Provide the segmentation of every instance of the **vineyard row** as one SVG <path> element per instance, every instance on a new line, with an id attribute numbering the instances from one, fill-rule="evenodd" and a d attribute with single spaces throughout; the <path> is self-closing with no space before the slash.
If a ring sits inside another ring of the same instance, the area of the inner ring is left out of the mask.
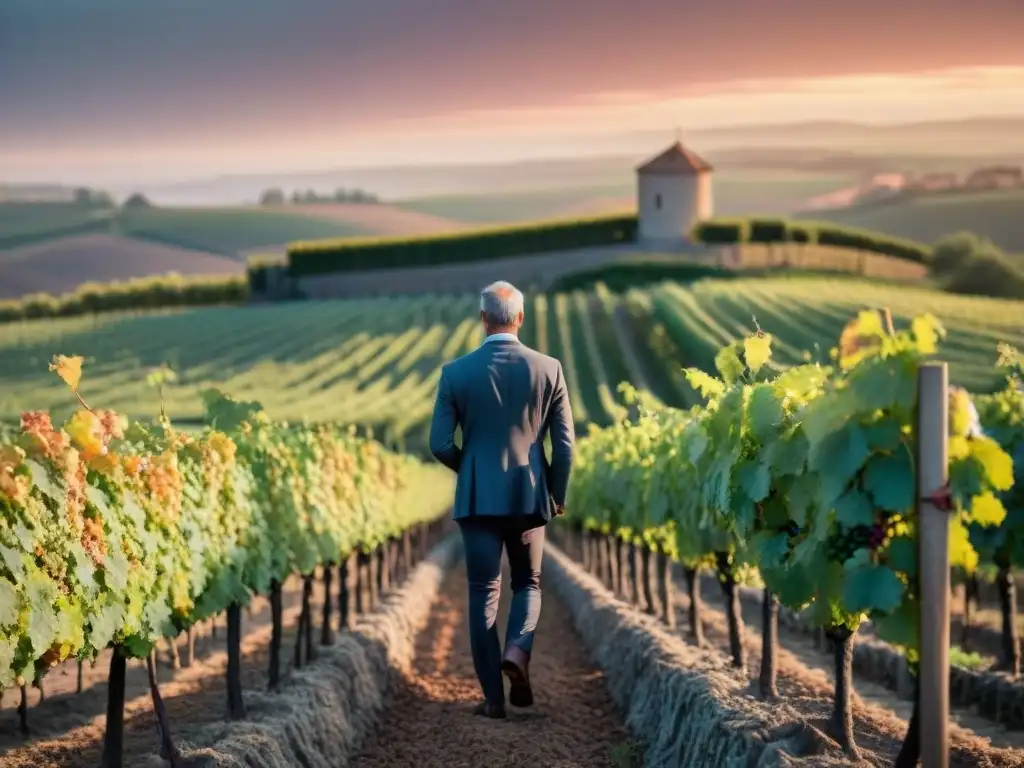
<path id="1" fill-rule="evenodd" d="M 62 427 L 55 427 L 45 411 L 27 411 L 18 427 L 0 438 L 0 689 L 23 685 L 41 686 L 46 671 L 68 659 L 88 660 L 112 646 L 105 764 L 120 765 L 126 659 L 148 659 L 157 717 L 162 719 L 152 654 L 158 642 L 189 630 L 199 622 L 226 612 L 228 635 L 228 707 L 231 718 L 243 718 L 239 653 L 241 612 L 254 595 L 268 595 L 274 615 L 269 670 L 271 688 L 279 683 L 282 583 L 294 573 L 304 577 L 297 662 L 313 654 L 311 596 L 313 574 L 320 568 L 327 595 L 321 639 L 330 641 L 332 572 L 338 569 L 341 624 L 348 622 L 350 591 L 358 609 L 412 565 L 415 547 L 421 557 L 431 526 L 451 503 L 452 479 L 443 469 L 390 451 L 348 428 L 272 423 L 258 403 L 232 400 L 214 390 L 203 391 L 207 428 L 190 436 L 175 429 L 162 413 L 155 427 L 129 421 L 113 411 L 90 408 L 79 391 L 82 359 L 57 356 L 50 366 L 78 397 L 79 407 Z M 173 749 L 165 722 L 160 722 L 165 751 Z"/>
<path id="2" fill-rule="evenodd" d="M 764 650 L 759 681 L 762 697 L 776 698 L 775 651 L 779 606 L 800 613 L 804 620 L 824 630 L 835 652 L 836 698 L 829 731 L 851 756 L 857 755 L 850 704 L 855 636 L 867 619 L 878 636 L 903 652 L 913 673 L 919 658 L 918 524 L 915 491 L 917 376 L 922 363 L 937 353 L 945 329 L 929 314 L 915 318 L 908 329 L 897 331 L 887 313 L 866 310 L 843 329 L 838 347 L 825 355 L 825 361 L 776 366 L 772 352 L 787 346 L 760 329 L 721 348 L 711 361 L 718 377 L 691 368 L 685 377 L 707 403 L 684 410 L 645 403 L 640 392 L 634 418 L 592 432 L 579 443 L 568 508 L 576 513 L 587 564 L 622 562 L 622 547 L 648 553 L 632 566 L 630 578 L 651 606 L 651 569 L 661 574 L 659 600 L 668 615 L 669 563 L 681 563 L 690 593 L 691 633 L 700 642 L 698 575 L 704 569 L 715 573 L 725 592 L 730 651 L 735 667 L 746 668 L 739 585 L 753 574 L 764 583 Z M 954 387 L 949 401 L 950 563 L 967 574 L 990 562 L 1007 578 L 1018 550 L 1021 478 L 1013 475 L 1024 467 L 1024 394 L 1020 393 L 1021 358 L 1005 345 L 999 352 L 1007 386 L 996 394 L 974 398 Z M 670 290 L 659 300 L 680 302 L 679 323 L 701 321 L 706 335 L 724 331 L 686 297 Z M 916 712 L 898 765 L 914 765 L 918 745 Z M 1010 664 L 1019 673 L 1019 652 L 1014 634 Z M 986 435 L 973 416 L 979 411 Z"/>

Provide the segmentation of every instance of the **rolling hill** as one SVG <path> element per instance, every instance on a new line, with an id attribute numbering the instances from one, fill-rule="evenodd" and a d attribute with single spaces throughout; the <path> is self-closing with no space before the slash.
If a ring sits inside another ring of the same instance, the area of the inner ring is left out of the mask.
<path id="1" fill-rule="evenodd" d="M 22 408 L 52 408 L 58 415 L 72 406 L 65 387 L 46 368 L 53 353 L 84 354 L 89 371 L 81 393 L 92 404 L 148 419 L 158 412 L 158 393 L 146 385 L 145 371 L 166 361 L 178 373 L 178 382 L 163 393 L 172 418 L 198 419 L 202 406 L 197 391 L 213 385 L 237 396 L 261 401 L 274 417 L 373 424 L 414 442 L 424 439 L 441 364 L 479 344 L 483 332 L 476 314 L 478 297 L 472 293 L 294 303 L 37 321 L 0 327 L 0 418 L 16 418 Z M 603 290 L 529 294 L 523 341 L 563 360 L 577 424 L 606 424 L 622 411 L 616 383 L 627 379 L 667 403 L 686 405 L 694 395 L 681 377 L 682 366 L 708 367 L 723 343 L 751 332 L 755 322 L 774 337 L 775 358 L 781 366 L 804 361 L 804 349 L 826 361 L 845 321 L 865 307 L 889 306 L 899 326 L 920 312 L 934 312 L 950 330 L 940 355 L 950 362 L 951 380 L 980 392 L 996 386 L 995 347 L 1000 340 L 1024 346 L 1023 303 L 956 296 L 906 287 L 887 287 L 845 278 L 739 278 L 731 280 L 706 280 L 688 285 L 668 283 L 615 295 Z"/>
<path id="2" fill-rule="evenodd" d="M 554 218 L 598 215 L 636 209 L 636 190 L 632 166 L 623 163 L 621 181 L 613 184 L 539 187 L 535 189 L 459 195 L 432 196 L 397 201 L 394 207 L 472 224 L 502 224 Z M 714 206 L 717 215 L 787 214 L 797 209 L 808 199 L 850 183 L 851 176 L 833 173 L 809 173 L 796 171 L 728 169 L 715 173 L 713 184 Z"/>
<path id="3" fill-rule="evenodd" d="M 1010 253 L 1024 253 L 1024 188 L 995 191 L 958 194 L 942 194 L 895 200 L 891 202 L 827 210 L 820 210 L 798 215 L 802 218 L 820 220 L 875 230 L 888 234 L 930 243 L 943 235 L 962 230 L 968 230 L 988 238 Z"/>
<path id="4" fill-rule="evenodd" d="M 82 283 L 120 281 L 175 272 L 184 276 L 207 275 L 238 275 L 245 272 L 245 264 L 238 260 L 214 254 L 105 234 L 86 234 L 40 242 L 0 252 L 0 300 L 17 298 L 26 294 L 41 292 L 56 294 L 72 291 Z"/>

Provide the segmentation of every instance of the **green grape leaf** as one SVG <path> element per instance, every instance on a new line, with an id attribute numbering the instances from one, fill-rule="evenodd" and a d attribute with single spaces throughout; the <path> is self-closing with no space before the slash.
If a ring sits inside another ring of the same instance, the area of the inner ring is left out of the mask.
<path id="1" fill-rule="evenodd" d="M 737 472 L 740 486 L 752 502 L 759 502 L 767 498 L 771 488 L 771 479 L 768 467 L 759 462 L 747 461 L 739 466 Z"/>
<path id="2" fill-rule="evenodd" d="M 131 658 L 142 659 L 147 658 L 155 646 L 155 641 L 151 638 L 144 637 L 137 634 L 133 634 L 125 638 L 122 643 L 122 647 L 126 654 Z"/>
<path id="3" fill-rule="evenodd" d="M 24 572 L 24 566 L 21 553 L 14 549 L 0 544 L 0 557 L 5 565 L 13 576 L 16 582 L 20 581 Z"/>
<path id="4" fill-rule="evenodd" d="M 760 534 L 754 542 L 754 548 L 757 553 L 757 561 L 764 570 L 781 566 L 788 555 L 789 549 L 789 537 L 783 533 L 776 534 Z"/>
<path id="5" fill-rule="evenodd" d="M 14 527 L 14 532 L 25 553 L 34 553 L 35 549 L 35 538 L 32 532 L 29 528 L 19 521 Z"/>
<path id="6" fill-rule="evenodd" d="M 784 415 L 781 401 L 776 397 L 774 389 L 771 384 L 759 384 L 752 388 L 747 406 L 750 428 L 756 439 L 763 442 L 773 437 L 783 420 Z"/>
<path id="7" fill-rule="evenodd" d="M 788 564 L 783 568 L 762 568 L 762 575 L 769 588 L 777 597 L 782 605 L 794 610 L 803 610 L 815 597 L 815 577 L 807 568 L 797 564 Z"/>
<path id="8" fill-rule="evenodd" d="M 900 536 L 892 539 L 889 543 L 886 551 L 888 564 L 895 570 L 905 574 L 912 579 L 917 573 L 918 550 L 915 540 L 906 536 Z"/>
<path id="9" fill-rule="evenodd" d="M 855 488 L 850 488 L 835 502 L 836 521 L 848 529 L 856 526 L 869 525 L 875 523 L 875 510 L 869 498 L 863 493 Z"/>
<path id="10" fill-rule="evenodd" d="M 868 456 L 870 451 L 864 429 L 854 422 L 848 422 L 845 426 L 835 431 L 816 444 L 812 444 L 808 458 L 809 468 L 830 478 L 836 478 L 843 486 L 858 472 Z"/>
<path id="11" fill-rule="evenodd" d="M 915 476 L 909 453 L 903 449 L 890 456 L 875 454 L 870 458 L 864 468 L 863 484 L 879 508 L 893 512 L 903 512 L 914 507 Z"/>
<path id="12" fill-rule="evenodd" d="M 106 587 L 118 591 L 122 591 L 127 588 L 130 564 L 124 552 L 119 548 L 111 546 L 104 563 L 104 576 Z"/>
<path id="13" fill-rule="evenodd" d="M 732 344 L 724 347 L 716 354 L 714 362 L 716 370 L 718 371 L 726 385 L 730 385 L 743 374 L 745 367 L 739 356 L 736 344 Z"/>
<path id="14" fill-rule="evenodd" d="M 808 441 L 801 431 L 796 431 L 786 438 L 779 440 L 773 440 L 765 444 L 762 459 L 771 466 L 773 473 L 777 476 L 795 475 L 801 473 L 806 465 L 809 449 Z"/>
<path id="15" fill-rule="evenodd" d="M 111 603 L 95 609 L 91 616 L 89 642 L 94 647 L 98 649 L 106 648 L 112 641 L 122 621 L 124 614 L 123 607 L 115 603 Z"/>
<path id="16" fill-rule="evenodd" d="M 29 613 L 27 635 L 33 650 L 37 654 L 41 654 L 50 648 L 58 629 L 58 624 L 53 603 L 55 594 L 52 584 L 43 574 L 31 574 L 26 590 L 29 598 Z"/>
<path id="17" fill-rule="evenodd" d="M 798 475 L 789 488 L 788 497 L 790 515 L 795 523 L 799 526 L 804 526 L 808 520 L 808 512 L 812 507 L 813 503 L 819 492 L 819 481 L 816 475 Z"/>
<path id="18" fill-rule="evenodd" d="M 874 358 L 858 366 L 848 379 L 851 391 L 856 398 L 860 410 L 868 412 L 879 410 L 900 409 L 910 412 L 916 400 L 916 367 L 900 356 L 889 358 Z"/>
<path id="19" fill-rule="evenodd" d="M 764 502 L 762 506 L 762 513 L 765 527 L 769 529 L 775 529 L 784 526 L 791 518 L 791 514 L 788 500 L 782 491 L 769 496 Z"/>
<path id="20" fill-rule="evenodd" d="M 962 507 L 969 506 L 970 499 L 982 492 L 985 486 L 984 467 L 974 456 L 962 460 L 952 462 L 949 468 L 949 482 L 952 493 Z"/>
<path id="21" fill-rule="evenodd" d="M 866 565 L 847 571 L 843 592 L 843 609 L 854 614 L 863 612 L 871 614 L 876 613 L 889 614 L 899 606 L 906 588 L 904 584 L 892 569 L 886 566 L 876 566 Z"/>
<path id="22" fill-rule="evenodd" d="M 882 418 L 865 428 L 869 445 L 873 451 L 882 452 L 892 452 L 901 444 L 902 432 L 900 424 L 897 420 L 890 418 Z"/>
<path id="23" fill-rule="evenodd" d="M 847 388 L 830 392 L 829 397 L 820 397 L 813 400 L 804 408 L 800 416 L 802 428 L 810 445 L 810 455 L 816 455 L 819 451 L 821 442 L 839 433 L 852 417 L 858 413 L 858 401 Z"/>
<path id="24" fill-rule="evenodd" d="M 19 606 L 18 595 L 15 586 L 3 578 L 0 578 L 0 627 L 5 626 L 9 626 L 17 623 L 19 614 Z"/>
<path id="25" fill-rule="evenodd" d="M 16 674 L 13 668 L 16 656 L 19 638 L 15 636 L 7 637 L 0 633 L 0 689 L 4 689 L 13 687 L 16 681 Z"/>
<path id="26" fill-rule="evenodd" d="M 887 615 L 881 615 L 872 619 L 875 630 L 879 638 L 903 649 L 908 661 L 913 664 L 918 659 L 920 605 L 909 592 L 894 611 Z"/>
<path id="27" fill-rule="evenodd" d="M 29 468 L 33 485 L 43 494 L 53 500 L 57 501 L 61 501 L 65 498 L 65 494 L 58 484 L 52 480 L 48 470 L 40 463 L 32 459 L 25 459 L 24 464 Z"/>

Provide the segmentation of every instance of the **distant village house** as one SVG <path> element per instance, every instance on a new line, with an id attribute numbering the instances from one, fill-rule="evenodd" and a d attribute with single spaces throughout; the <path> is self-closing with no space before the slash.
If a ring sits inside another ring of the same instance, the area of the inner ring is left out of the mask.
<path id="1" fill-rule="evenodd" d="M 908 186 L 913 190 L 918 191 L 936 192 L 952 190 L 957 188 L 959 184 L 959 178 L 956 173 L 948 172 L 936 172 L 922 175 Z"/>
<path id="2" fill-rule="evenodd" d="M 995 189 L 1016 187 L 1024 184 L 1024 175 L 1020 166 L 992 166 L 977 169 L 968 176 L 964 184 L 965 189 Z"/>

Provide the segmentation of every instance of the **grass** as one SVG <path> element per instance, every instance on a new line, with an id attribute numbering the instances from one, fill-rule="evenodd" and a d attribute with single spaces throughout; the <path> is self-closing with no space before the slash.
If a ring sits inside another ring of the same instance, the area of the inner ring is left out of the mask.
<path id="1" fill-rule="evenodd" d="M 964 651 L 960 646 L 954 645 L 950 647 L 949 656 L 951 665 L 960 668 L 975 671 L 979 671 L 988 668 L 991 664 L 991 660 L 975 652 Z"/>
<path id="2" fill-rule="evenodd" d="M 813 211 L 804 217 L 875 230 L 883 233 L 931 243 L 943 235 L 962 230 L 968 230 L 990 239 L 1006 251 L 1013 253 L 1024 253 L 1024 188 L 985 192 L 934 195 L 898 200 L 891 203 L 827 211 Z"/>
<path id="3" fill-rule="evenodd" d="M 165 393 L 169 414 L 177 420 L 195 420 L 202 414 L 198 391 L 212 385 L 240 397 L 260 400 L 274 417 L 371 424 L 405 437 L 410 448 L 423 447 L 441 364 L 476 347 L 482 338 L 475 294 L 458 297 L 429 295 L 415 298 L 380 298 L 126 314 L 17 323 L 0 327 L 0 419 L 15 420 L 24 408 L 52 409 L 58 418 L 67 415 L 74 404 L 63 385 L 46 369 L 52 354 L 81 354 L 87 358 L 81 393 L 95 407 L 113 408 L 137 418 L 150 418 L 158 412 L 158 395 L 145 384 L 147 370 L 167 362 L 178 374 L 178 382 Z M 940 351 L 951 367 L 951 380 L 980 392 L 998 385 L 993 365 L 997 341 L 1024 345 L 1024 303 L 952 296 L 930 291 L 882 286 L 850 279 L 817 277 L 800 279 L 744 278 L 702 281 L 688 285 L 668 283 L 599 301 L 583 292 L 530 296 L 524 341 L 562 360 L 579 425 L 606 424 L 621 414 L 616 379 L 631 375 L 619 337 L 629 340 L 654 396 L 671 405 L 691 405 L 694 396 L 679 376 L 683 366 L 708 367 L 721 344 L 752 329 L 754 320 L 775 337 L 776 360 L 781 366 L 801 362 L 808 356 L 825 360 L 844 323 L 863 307 L 890 306 L 898 325 L 920 312 L 931 311 L 945 323 L 950 334 Z M 622 334 L 615 334 L 613 323 L 622 323 Z"/>

